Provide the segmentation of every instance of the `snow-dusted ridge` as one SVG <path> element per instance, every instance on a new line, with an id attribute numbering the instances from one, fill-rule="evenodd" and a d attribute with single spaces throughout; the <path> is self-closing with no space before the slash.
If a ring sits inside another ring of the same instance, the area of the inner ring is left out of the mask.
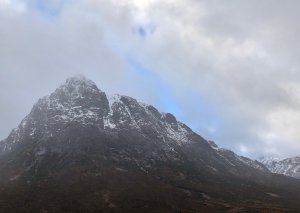
<path id="1" fill-rule="evenodd" d="M 186 127 L 183 123 L 177 121 L 175 117 L 169 113 L 160 112 L 152 106 L 138 101 L 128 96 L 118 94 L 113 95 L 106 95 L 109 103 L 109 111 L 108 115 L 104 117 L 105 122 L 104 129 L 110 129 L 117 128 L 119 124 L 125 124 L 131 126 L 139 131 L 143 131 L 143 127 L 151 125 L 157 132 L 161 131 L 161 135 L 166 136 L 174 140 L 179 144 L 188 142 L 187 135 L 190 134 L 190 129 Z M 113 118 L 117 113 L 119 116 L 118 121 L 114 120 Z M 172 122 L 167 122 L 168 116 L 173 118 Z"/>
<path id="2" fill-rule="evenodd" d="M 300 156 L 290 158 L 282 159 L 275 157 L 262 157 L 259 159 L 271 172 L 284 175 L 289 176 L 300 179 Z"/>
<path id="3" fill-rule="evenodd" d="M 217 152 L 218 156 L 219 155 L 226 161 L 233 166 L 234 166 L 237 164 L 245 164 L 253 168 L 263 171 L 267 171 L 267 168 L 261 163 L 257 161 L 246 157 L 240 156 L 230 150 L 218 147 L 218 145 L 213 141 L 208 140 L 209 145 Z"/>

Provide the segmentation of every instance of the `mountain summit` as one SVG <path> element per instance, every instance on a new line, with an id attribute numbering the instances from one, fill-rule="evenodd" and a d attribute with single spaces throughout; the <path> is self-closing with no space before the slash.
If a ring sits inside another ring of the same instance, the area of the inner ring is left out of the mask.
<path id="1" fill-rule="evenodd" d="M 293 195 L 300 194 L 299 182 L 294 179 L 272 174 L 263 164 L 238 155 L 229 150 L 220 148 L 213 142 L 207 141 L 169 113 L 159 112 L 155 107 L 142 103 L 131 97 L 120 95 L 109 96 L 99 89 L 94 82 L 82 76 L 77 76 L 68 79 L 50 95 L 39 100 L 17 128 L 12 131 L 8 138 L 0 142 L 0 209 L 4 212 L 142 212 L 178 212 L 221 211 L 238 209 L 253 210 L 273 209 L 271 210 L 300 208 Z"/>

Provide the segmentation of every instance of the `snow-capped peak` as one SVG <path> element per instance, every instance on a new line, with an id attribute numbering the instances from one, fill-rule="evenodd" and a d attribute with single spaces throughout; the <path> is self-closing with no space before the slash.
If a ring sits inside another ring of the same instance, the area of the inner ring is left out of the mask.
<path id="1" fill-rule="evenodd" d="M 271 172 L 279 174 L 283 174 L 289 176 L 297 178 L 300 178 L 300 157 L 298 156 L 290 158 L 282 159 L 281 159 L 277 157 L 262 157 L 259 159 Z"/>
<path id="2" fill-rule="evenodd" d="M 281 161 L 282 159 L 278 157 L 273 156 L 269 156 L 267 157 L 260 157 L 259 160 L 260 162 L 266 165 L 272 164 L 272 163 Z"/>
<path id="3" fill-rule="evenodd" d="M 66 78 L 66 82 L 65 84 L 71 85 L 69 84 L 76 85 L 82 85 L 82 84 L 86 86 L 93 87 L 97 85 L 91 80 L 87 78 L 83 75 L 79 74 L 80 75 L 76 75 L 67 79 Z"/>

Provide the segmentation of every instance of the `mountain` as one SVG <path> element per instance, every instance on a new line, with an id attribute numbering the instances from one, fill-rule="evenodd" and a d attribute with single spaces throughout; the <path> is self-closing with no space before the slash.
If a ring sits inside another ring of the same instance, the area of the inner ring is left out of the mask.
<path id="1" fill-rule="evenodd" d="M 261 163 L 265 165 L 271 172 L 284 175 L 289 176 L 300 179 L 300 157 L 298 156 L 295 157 L 283 159 L 275 158 L 267 158 L 263 157 L 259 159 Z"/>
<path id="2" fill-rule="evenodd" d="M 171 114 L 159 112 L 155 107 L 142 103 L 131 97 L 120 95 L 109 96 L 98 88 L 94 82 L 82 76 L 77 76 L 68 79 L 50 95 L 39 100 L 33 107 L 31 111 L 0 145 L 0 212 L 227 212 L 247 211 L 256 212 L 268 211 L 275 212 L 290 211 L 300 211 L 300 206 L 296 198 L 300 195 L 300 185 L 298 180 L 280 175 L 272 174 L 262 163 L 237 155 L 229 150 L 219 148 L 213 141 L 207 141 Z"/>
<path id="3" fill-rule="evenodd" d="M 243 156 L 240 156 L 230 150 L 218 147 L 218 146 L 215 142 L 211 141 L 207 141 L 211 147 L 215 150 L 218 155 L 219 155 L 226 161 L 234 166 L 238 163 L 246 164 L 247 165 L 251 167 L 265 172 L 269 172 L 268 168 L 262 163 L 256 160 L 253 160 Z"/>

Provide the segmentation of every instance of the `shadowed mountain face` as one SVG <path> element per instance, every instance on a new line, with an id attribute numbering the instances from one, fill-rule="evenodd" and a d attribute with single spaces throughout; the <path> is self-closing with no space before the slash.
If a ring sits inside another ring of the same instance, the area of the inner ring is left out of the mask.
<path id="1" fill-rule="evenodd" d="M 69 79 L 52 94 L 39 100 L 30 113 L 21 123 L 0 145 L 0 212 L 181 212 L 220 212 L 246 210 L 254 212 L 269 210 L 273 212 L 298 211 L 300 207 L 296 199 L 300 194 L 300 182 L 294 179 L 272 174 L 260 163 L 238 155 L 228 150 L 220 148 L 212 142 L 207 141 L 180 122 L 171 113 L 161 113 L 155 107 L 141 103 L 130 97 L 118 95 L 109 97 L 91 81 L 80 75 Z"/>

